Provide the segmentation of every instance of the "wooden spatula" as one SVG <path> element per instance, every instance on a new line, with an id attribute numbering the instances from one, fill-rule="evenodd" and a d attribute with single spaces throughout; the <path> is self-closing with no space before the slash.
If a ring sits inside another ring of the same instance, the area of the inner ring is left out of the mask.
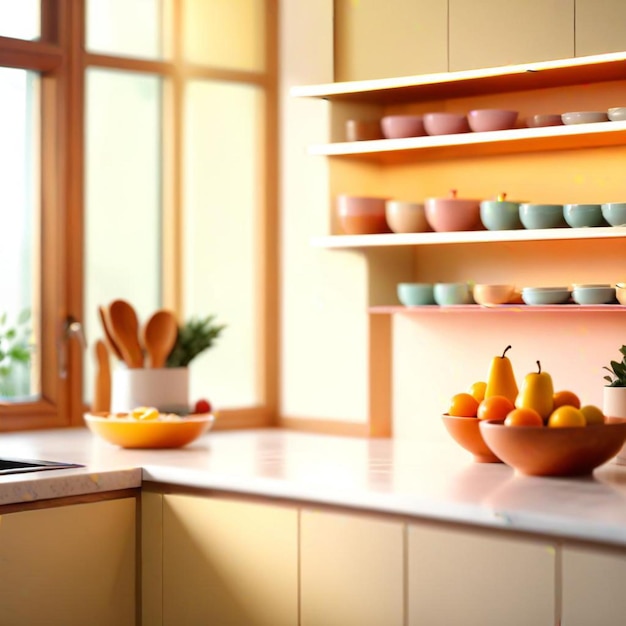
<path id="1" fill-rule="evenodd" d="M 94 412 L 109 412 L 111 399 L 111 378 L 109 356 L 109 351 L 104 341 L 100 339 L 95 342 L 95 358 L 96 364 L 92 410 Z"/>

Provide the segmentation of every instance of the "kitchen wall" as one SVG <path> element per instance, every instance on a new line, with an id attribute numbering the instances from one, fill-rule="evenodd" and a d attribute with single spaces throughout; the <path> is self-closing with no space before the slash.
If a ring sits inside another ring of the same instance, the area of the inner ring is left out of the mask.
<path id="1" fill-rule="evenodd" d="M 626 39 L 626 32 L 616 33 L 626 22 L 626 5 L 618 0 L 532 0 L 389 0 L 345 0 L 325 1 L 287 0 L 282 6 L 282 220 L 283 258 L 282 415 L 293 420 L 326 420 L 358 425 L 368 420 L 368 307 L 377 291 L 392 292 L 400 272 L 391 273 L 384 285 L 372 283 L 367 254 L 355 251 L 330 251 L 310 247 L 310 238 L 333 231 L 333 196 L 341 191 L 385 194 L 410 199 L 446 194 L 450 187 L 458 188 L 460 196 L 485 198 L 506 190 L 510 197 L 548 202 L 611 201 L 626 199 L 623 177 L 626 148 L 620 147 L 459 159 L 409 165 L 382 173 L 373 166 L 332 164 L 321 157 L 307 156 L 306 145 L 335 139 L 347 112 L 334 110 L 324 101 L 289 98 L 288 88 L 297 85 L 420 73 L 609 52 Z M 473 381 L 485 378 L 490 360 L 511 343 L 510 356 L 520 383 L 538 359 L 553 376 L 555 387 L 577 390 L 584 403 L 602 404 L 603 367 L 626 341 L 624 316 L 615 314 L 486 314 L 398 315 L 393 317 L 393 426 L 396 437 L 448 440 L 438 417 L 452 394 L 466 389 Z M 414 250 L 408 271 L 416 280 L 473 280 L 477 282 L 513 282 L 521 286 L 626 280 L 626 253 L 622 242 L 573 242 L 425 247 Z M 445 110 L 466 109 L 489 105 L 517 107 L 524 114 L 541 111 L 537 106 L 566 110 L 570 101 L 589 107 L 618 106 L 626 102 L 624 83 L 569 90 L 553 90 L 437 103 Z M 462 26 L 470 19 L 477 25 L 470 38 Z M 493 20 L 504 20 L 500 29 Z M 491 33 L 481 32 L 487 23 Z"/>

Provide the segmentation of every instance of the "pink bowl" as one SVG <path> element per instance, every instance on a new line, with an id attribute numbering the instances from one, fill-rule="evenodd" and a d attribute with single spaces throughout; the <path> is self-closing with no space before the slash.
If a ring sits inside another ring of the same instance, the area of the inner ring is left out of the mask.
<path id="1" fill-rule="evenodd" d="M 425 210 L 426 218 L 432 229 L 438 232 L 465 231 L 479 230 L 482 226 L 480 218 L 480 200 L 472 199 L 460 199 L 456 197 L 456 190 L 452 190 L 449 198 L 427 198 L 425 201 Z"/>
<path id="2" fill-rule="evenodd" d="M 381 121 L 382 132 L 385 138 L 402 138 L 422 136 L 426 134 L 424 127 L 423 119 L 421 115 L 393 115 L 383 117 Z"/>
<path id="3" fill-rule="evenodd" d="M 390 231 L 386 220 L 386 198 L 354 196 L 344 194 L 337 196 L 337 209 L 340 223 L 346 234 L 365 234 L 386 233 Z"/>
<path id="4" fill-rule="evenodd" d="M 480 109 L 470 111 L 468 115 L 468 122 L 472 131 L 477 132 L 481 132 L 510 129 L 515 127 L 518 115 L 518 111 L 514 111 L 495 109 Z"/>
<path id="5" fill-rule="evenodd" d="M 443 112 L 437 112 L 433 113 L 426 113 L 423 117 L 424 126 L 425 130 L 428 135 L 439 135 L 464 133 L 470 130 L 466 116 L 462 114 Z"/>

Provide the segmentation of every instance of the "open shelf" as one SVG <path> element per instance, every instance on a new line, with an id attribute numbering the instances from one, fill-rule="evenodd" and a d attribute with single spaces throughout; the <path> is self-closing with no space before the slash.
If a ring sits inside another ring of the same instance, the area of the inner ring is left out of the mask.
<path id="1" fill-rule="evenodd" d="M 537 241 L 626 238 L 626 227 L 610 227 L 581 228 L 532 229 L 489 231 L 487 230 L 473 231 L 411 233 L 396 234 L 392 233 L 360 235 L 333 235 L 316 237 L 311 240 L 311 246 L 322 248 L 362 248 L 386 246 L 419 245 L 437 245 L 471 243 L 524 242 Z"/>
<path id="2" fill-rule="evenodd" d="M 320 98 L 334 101 L 347 101 L 386 105 L 506 92 L 547 88 L 595 82 L 626 80 L 626 52 L 615 53 L 482 69 L 360 81 L 342 82 L 308 86 L 292 87 L 291 96 Z"/>
<path id="3" fill-rule="evenodd" d="M 569 304 L 551 305 L 539 305 L 511 304 L 492 306 L 485 306 L 474 304 L 467 305 L 455 305 L 443 306 L 435 305 L 413 306 L 394 305 L 382 306 L 374 306 L 369 308 L 369 313 L 390 315 L 399 314 L 411 315 L 434 314 L 465 313 L 499 313 L 503 314 L 520 313 L 603 313 L 626 313 L 626 306 L 618 304 L 590 305 Z"/>
<path id="4" fill-rule="evenodd" d="M 385 163 L 397 163 L 438 158 L 454 158 L 466 156 L 483 156 L 493 154 L 586 148 L 626 144 L 626 122 L 620 121 L 533 128 L 519 128 L 507 130 L 484 132 L 471 132 L 459 134 L 350 142 L 342 142 L 312 145 L 308 148 L 309 154 L 334 157 L 340 157 Z"/>

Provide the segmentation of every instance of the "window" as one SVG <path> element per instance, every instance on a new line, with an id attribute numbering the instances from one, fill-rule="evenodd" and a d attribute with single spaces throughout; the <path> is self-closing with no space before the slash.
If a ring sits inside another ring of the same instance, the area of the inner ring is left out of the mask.
<path id="1" fill-rule="evenodd" d="M 275 215 L 276 197 L 276 0 L 23 0 L 19 3 L 0 0 L 0 166 L 0 231 L 10 234 L 0 249 L 3 271 L 0 276 L 0 320 L 5 312 L 7 325 L 24 318 L 32 350 L 26 363 L 13 363 L 4 394 L 0 359 L 0 430 L 82 424 L 82 411 L 91 403 L 95 341 L 103 336 L 97 307 L 120 297 L 132 303 L 142 322 L 160 306 L 173 310 L 181 322 L 211 314 L 227 327 L 216 346 L 191 363 L 191 399 L 208 396 L 219 411 L 224 426 L 268 425 L 275 415 L 277 375 L 275 361 L 277 335 Z M 112 357 L 111 367 L 121 367 Z"/>

